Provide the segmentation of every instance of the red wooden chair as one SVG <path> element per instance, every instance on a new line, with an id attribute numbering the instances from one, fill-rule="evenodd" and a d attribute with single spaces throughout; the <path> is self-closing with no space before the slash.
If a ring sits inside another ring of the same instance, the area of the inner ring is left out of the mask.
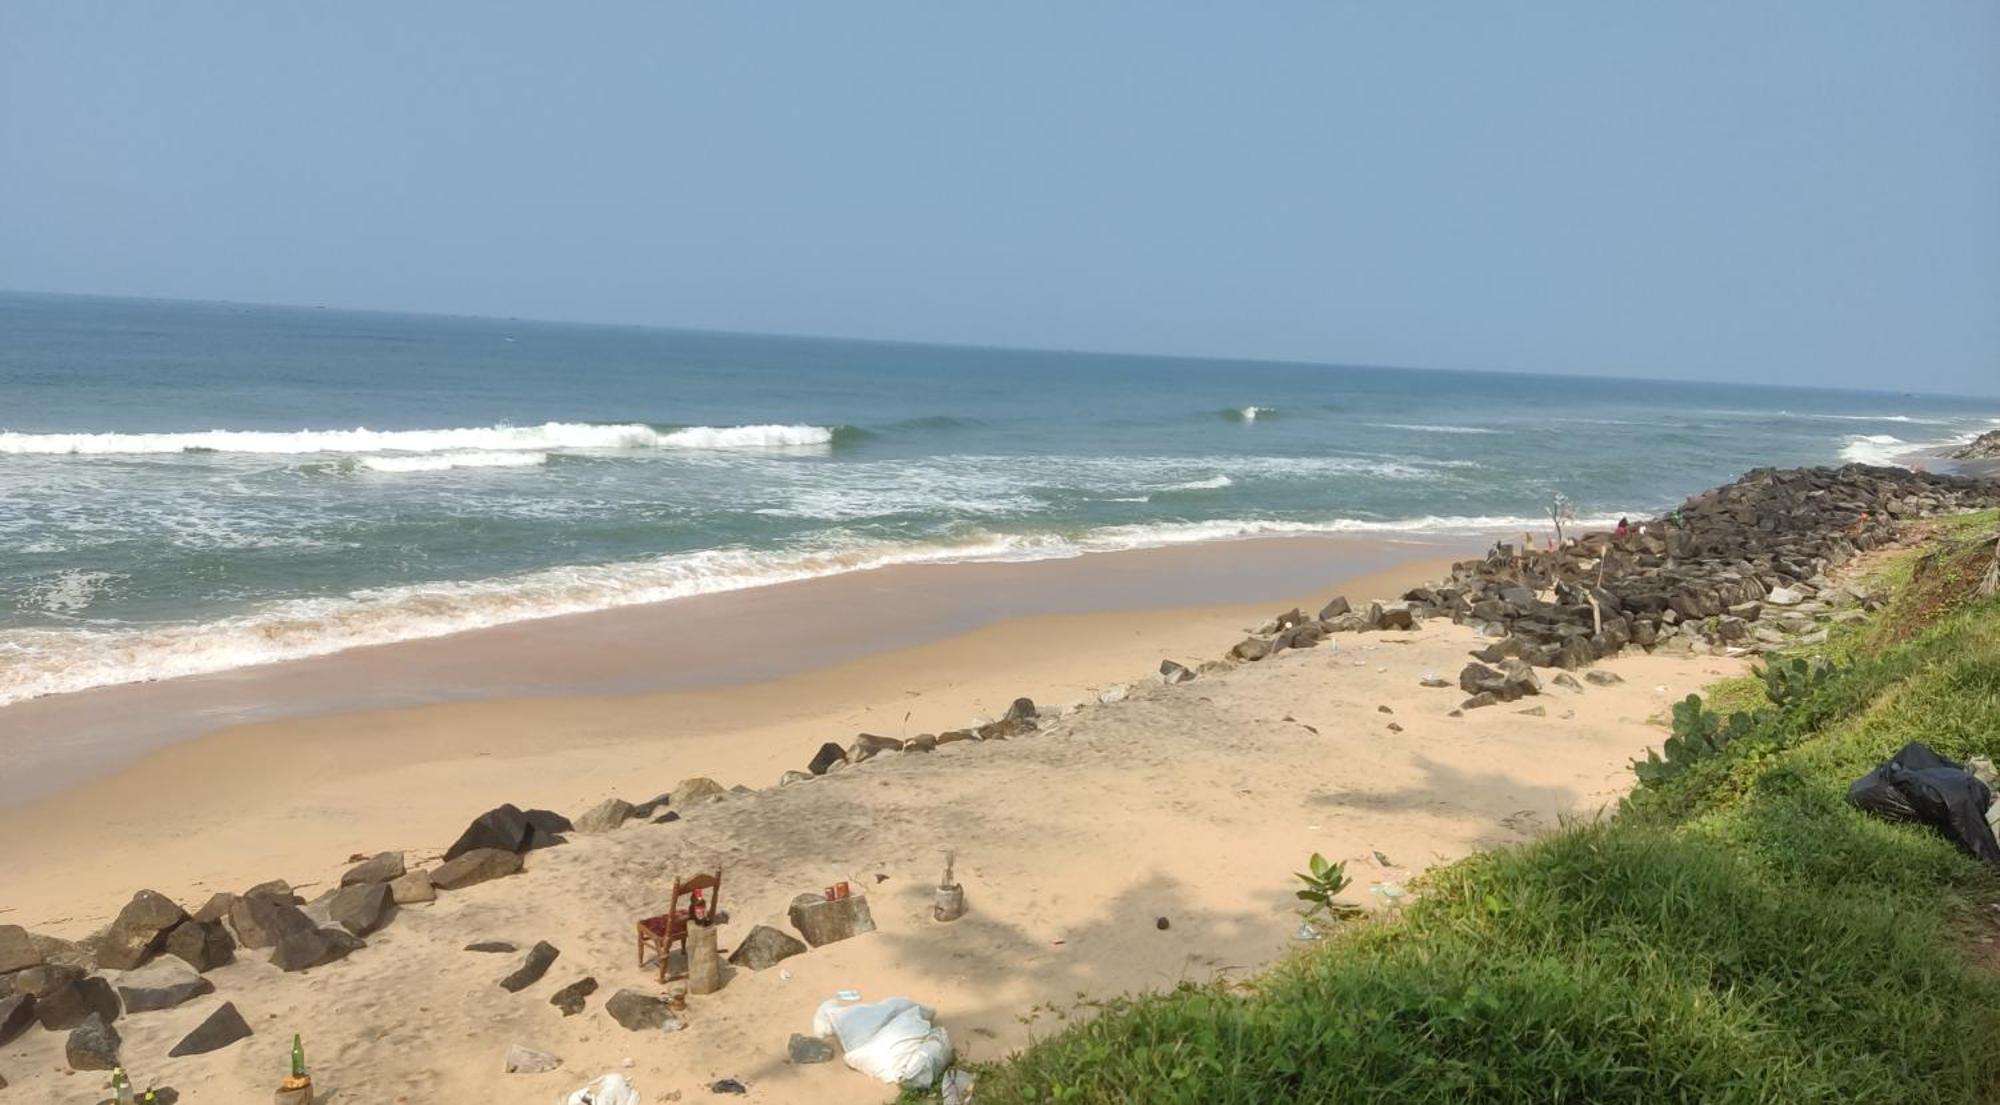
<path id="1" fill-rule="evenodd" d="M 638 965 L 643 967 L 648 946 L 657 948 L 660 983 L 667 981 L 670 949 L 677 943 L 685 950 L 693 893 L 699 891 L 704 892 L 705 916 L 712 919 L 717 915 L 722 871 L 718 870 L 712 874 L 702 873 L 684 880 L 676 876 L 667 914 L 638 920 L 637 926 Z"/>

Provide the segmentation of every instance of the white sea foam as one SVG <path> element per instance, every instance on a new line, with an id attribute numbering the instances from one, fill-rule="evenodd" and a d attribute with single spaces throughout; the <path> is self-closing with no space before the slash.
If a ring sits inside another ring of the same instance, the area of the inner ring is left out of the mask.
<path id="1" fill-rule="evenodd" d="M 1381 423 L 1376 425 L 1380 428 L 1398 429 L 1410 431 L 1447 434 L 1495 434 L 1501 431 L 1489 428 L 1448 425 L 1436 425 Z"/>
<path id="2" fill-rule="evenodd" d="M 473 451 L 475 452 L 398 455 L 365 455 L 356 459 L 360 467 L 370 471 L 388 473 L 413 473 L 443 471 L 462 468 L 517 467 L 532 467 L 547 464 L 550 455 L 542 452 Z"/>
<path id="3" fill-rule="evenodd" d="M 417 430 L 305 430 L 294 432 L 219 430 L 177 433 L 44 433 L 0 432 L 0 454 L 35 455 L 137 455 L 206 452 L 277 455 L 381 453 L 414 453 L 674 448 L 705 449 L 777 448 L 830 445 L 834 429 L 809 425 L 756 425 L 725 427 L 693 427 L 665 432 L 640 423 L 606 425 L 552 421 L 539 425 Z"/>
<path id="4" fill-rule="evenodd" d="M 1236 418 L 1244 422 L 1255 422 L 1259 417 L 1277 414 L 1276 408 L 1264 406 L 1251 405 L 1240 408 L 1233 412 Z"/>
<path id="5" fill-rule="evenodd" d="M 1226 474 L 1204 479 L 1193 480 L 1164 486 L 1156 489 L 1160 491 L 1183 491 L 1218 490 L 1234 486 L 1234 480 Z"/>
<path id="6" fill-rule="evenodd" d="M 1939 443 L 1910 443 L 1888 434 L 1851 435 L 1839 453 L 1843 460 L 1856 463 L 1884 466 L 1899 466 L 1902 457 L 1934 447 Z"/>

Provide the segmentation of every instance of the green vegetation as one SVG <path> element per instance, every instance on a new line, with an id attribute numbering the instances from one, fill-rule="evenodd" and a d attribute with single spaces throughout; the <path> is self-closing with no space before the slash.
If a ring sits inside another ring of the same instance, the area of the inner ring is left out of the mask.
<path id="1" fill-rule="evenodd" d="M 1927 830 L 1870 820 L 1844 803 L 1845 786 L 1913 738 L 1948 756 L 2000 755 L 2000 600 L 1973 595 L 1992 555 L 1995 514 L 1956 522 L 1877 581 L 1887 599 L 1871 623 L 1846 628 L 1822 649 L 1834 662 L 1775 662 L 1759 680 L 1731 680 L 1715 699 L 1680 704 L 1668 756 L 1638 766 L 1644 782 L 1615 815 L 1432 872 L 1402 917 L 1351 924 L 1251 983 L 1186 986 L 1167 994 L 1117 1000 L 981 1075 L 979 1105 L 1025 1102 L 1240 1103 L 1301 1102 L 1987 1102 L 2000 1100 L 2000 973 L 1982 958 L 2000 878 Z"/>
<path id="2" fill-rule="evenodd" d="M 1309 862 L 1309 871 L 1295 874 L 1303 885 L 1294 895 L 1308 905 L 1301 912 L 1307 921 L 1322 917 L 1334 920 L 1353 915 L 1357 912 L 1356 907 L 1336 901 L 1337 895 L 1351 883 L 1351 879 L 1345 875 L 1345 862 L 1329 862 L 1320 853 L 1312 853 Z"/>

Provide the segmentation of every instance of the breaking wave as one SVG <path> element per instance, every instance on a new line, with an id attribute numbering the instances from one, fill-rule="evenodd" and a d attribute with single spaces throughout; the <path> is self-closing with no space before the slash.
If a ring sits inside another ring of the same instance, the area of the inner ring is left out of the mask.
<path id="1" fill-rule="evenodd" d="M 653 448 L 742 449 L 826 446 L 834 443 L 839 428 L 799 425 L 662 428 L 643 423 L 609 424 L 550 422 L 539 425 L 384 431 L 366 429 L 283 432 L 223 430 L 171 433 L 42 433 L 0 432 L 0 455 L 149 455 L 210 452 L 275 455 L 389 453 L 415 454 L 584 449 L 646 449 Z"/>
<path id="2" fill-rule="evenodd" d="M 1237 422 L 1251 423 L 1263 418 L 1267 419 L 1278 414 L 1277 408 L 1273 407 L 1252 405 L 1239 408 L 1229 408 L 1219 412 L 1223 418 Z"/>
<path id="3" fill-rule="evenodd" d="M 477 452 L 405 455 L 365 455 L 357 458 L 358 467 L 371 471 L 389 473 L 408 473 L 442 471 L 454 469 L 500 467 L 504 468 L 541 466 L 549 461 L 549 453 L 524 451 L 520 452 Z"/>
<path id="4" fill-rule="evenodd" d="M 1377 426 L 1382 428 L 1421 432 L 1449 434 L 1470 434 L 1475 435 L 1500 433 L 1500 431 L 1488 428 L 1448 425 L 1398 424 L 1381 423 Z"/>

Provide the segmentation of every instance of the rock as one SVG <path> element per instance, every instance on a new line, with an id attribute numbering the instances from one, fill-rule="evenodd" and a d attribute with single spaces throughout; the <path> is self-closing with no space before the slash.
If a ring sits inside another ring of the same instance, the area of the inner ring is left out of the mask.
<path id="1" fill-rule="evenodd" d="M 1610 671 L 1602 669 L 1591 669 L 1584 674 L 1585 681 L 1598 686 L 1611 686 L 1623 683 L 1623 678 Z"/>
<path id="2" fill-rule="evenodd" d="M 903 742 L 897 739 L 873 734 L 863 733 L 858 735 L 854 743 L 848 752 L 848 762 L 858 764 L 885 752 L 900 751 L 903 747 Z M 986 735 L 982 730 L 981 737 Z"/>
<path id="3" fill-rule="evenodd" d="M 725 796 L 728 792 L 721 785 L 706 777 L 692 777 L 681 781 L 673 790 L 671 794 L 672 805 L 678 808 L 684 809 Z"/>
<path id="4" fill-rule="evenodd" d="M 72 1071 L 110 1070 L 119 1066 L 119 1050 L 122 1042 L 118 1031 L 94 1012 L 71 1032 L 65 1043 L 65 1058 Z"/>
<path id="5" fill-rule="evenodd" d="M 1377 706 L 1377 712 L 1383 714 L 1393 715 L 1394 712 L 1392 708 L 1385 704 Z"/>
<path id="6" fill-rule="evenodd" d="M 276 879 L 255 885 L 240 896 L 245 898 L 258 897 L 269 897 L 280 898 L 289 903 L 297 904 L 298 900 L 289 883 L 282 879 Z"/>
<path id="7" fill-rule="evenodd" d="M 1431 675 L 1420 679 L 1420 685 L 1427 688 L 1448 688 L 1452 686 L 1450 681 L 1440 676 Z"/>
<path id="8" fill-rule="evenodd" d="M 1231 649 L 1231 655 L 1238 659 L 1249 661 L 1260 661 L 1270 654 L 1270 645 L 1260 638 L 1250 637 L 1239 643 Z"/>
<path id="9" fill-rule="evenodd" d="M 108 1024 L 119 1018 L 122 1006 L 110 983 L 101 976 L 88 976 L 60 985 L 37 997 L 35 1004 L 35 1016 L 44 1029 L 55 1031 L 73 1029 L 94 1016 Z"/>
<path id="10" fill-rule="evenodd" d="M 445 853 L 444 859 L 449 862 L 474 851 L 492 850 L 516 854 L 526 849 L 531 829 L 524 812 L 509 803 L 490 810 L 474 819 Z"/>
<path id="11" fill-rule="evenodd" d="M 1186 682 L 1196 678 L 1196 673 L 1182 665 L 1170 659 L 1160 661 L 1159 671 L 1162 682 L 1168 685 L 1173 685 Z"/>
<path id="12" fill-rule="evenodd" d="M 632 816 L 636 819 L 651 818 L 657 812 L 665 808 L 671 801 L 671 794 L 660 794 L 647 801 L 635 804 Z"/>
<path id="13" fill-rule="evenodd" d="M 328 910 L 331 921 L 357 936 L 366 936 L 380 928 L 390 919 L 393 902 L 393 893 L 389 884 L 380 882 L 346 885 L 334 895 Z"/>
<path id="14" fill-rule="evenodd" d="M 1387 606 L 1382 608 L 1377 627 L 1385 630 L 1410 630 L 1414 628 L 1414 617 L 1408 606 Z"/>
<path id="15" fill-rule="evenodd" d="M 603 800 L 578 817 L 574 823 L 576 832 L 593 835 L 613 831 L 634 816 L 635 807 L 629 802 L 615 797 L 610 797 Z"/>
<path id="16" fill-rule="evenodd" d="M 681 820 L 681 816 L 677 811 L 669 810 L 652 819 L 651 823 L 658 824 L 670 823 Z"/>
<path id="17" fill-rule="evenodd" d="M 28 994 L 17 993 L 0 998 L 0 1046 L 3 1046 L 23 1033 L 29 1025 L 34 1023 L 36 998 Z"/>
<path id="18" fill-rule="evenodd" d="M 406 872 L 404 852 L 384 852 L 349 869 L 341 878 L 341 886 L 345 887 L 358 884 L 377 883 L 387 883 L 403 876 Z"/>
<path id="19" fill-rule="evenodd" d="M 295 932 L 315 930 L 318 926 L 292 902 L 290 891 L 287 887 L 282 896 L 274 894 L 248 894 L 235 900 L 230 909 L 230 923 L 242 948 L 259 949 L 274 947 L 285 936 Z"/>
<path id="20" fill-rule="evenodd" d="M 829 902 L 820 894 L 803 894 L 794 898 L 788 910 L 789 919 L 813 948 L 874 931 L 875 927 L 865 894 L 855 893 L 846 898 Z"/>
<path id="21" fill-rule="evenodd" d="M 1455 718 L 1459 718 L 1463 717 L 1463 708 L 1455 708 L 1447 713 L 1446 717 Z"/>
<path id="22" fill-rule="evenodd" d="M 795 770 L 788 770 L 779 776 L 778 785 L 783 787 L 813 780 L 816 776 L 808 772 Z"/>
<path id="23" fill-rule="evenodd" d="M 631 1031 L 658 1030 L 673 1031 L 682 1026 L 667 1001 L 661 997 L 630 989 L 621 989 L 605 1003 L 604 1009 L 618 1024 Z"/>
<path id="24" fill-rule="evenodd" d="M 1337 596 L 1329 601 L 1320 611 L 1318 617 L 1321 622 L 1332 620 L 1351 611 L 1351 606 L 1348 600 L 1343 596 Z"/>
<path id="25" fill-rule="evenodd" d="M 420 869 L 409 872 L 388 884 L 391 892 L 391 899 L 397 906 L 435 901 L 436 892 L 430 871 Z"/>
<path id="26" fill-rule="evenodd" d="M 25 969 L 11 976 L 8 980 L 12 992 L 38 998 L 44 997 L 65 986 L 71 985 L 83 979 L 89 973 L 85 968 L 66 964 L 49 963 L 36 967 Z"/>
<path id="27" fill-rule="evenodd" d="M 1546 707 L 1537 705 L 1526 709 L 1515 711 L 1518 714 L 1526 716 L 1543 717 L 1547 715 Z"/>
<path id="28" fill-rule="evenodd" d="M 1159 931 L 1168 931 L 1171 926 L 1170 919 L 1164 916 L 1156 917 L 1155 927 Z"/>
<path id="29" fill-rule="evenodd" d="M 1398 723 L 1394 722 L 1389 722 L 1387 726 L 1388 731 L 1400 733 L 1400 732 L 1404 731 L 1402 726 Z"/>
<path id="30" fill-rule="evenodd" d="M 521 858 L 513 852 L 494 848 L 480 848 L 463 854 L 442 864 L 429 873 L 435 888 L 447 890 L 459 890 L 490 880 L 518 873 L 523 867 Z"/>
<path id="31" fill-rule="evenodd" d="M 1539 694 L 1541 690 L 1540 680 L 1528 663 L 1518 658 L 1508 658 L 1501 661 L 1500 670 L 1505 679 L 1505 693 L 1502 697 L 1516 697 Z"/>
<path id="32" fill-rule="evenodd" d="M 209 971 L 233 961 L 236 943 L 221 922 L 206 922 L 191 917 L 169 932 L 163 950 L 165 954 L 178 958 L 198 972 Z"/>
<path id="33" fill-rule="evenodd" d="M 539 941 L 531 948 L 520 967 L 501 980 L 499 986 L 510 992 L 518 992 L 539 980 L 560 954 L 559 949 L 545 941 Z"/>
<path id="34" fill-rule="evenodd" d="M 574 831 L 573 823 L 561 814 L 545 809 L 528 809 L 521 815 L 530 827 L 522 851 L 533 850 L 565 843 L 562 834 Z"/>
<path id="35" fill-rule="evenodd" d="M 810 761 L 807 770 L 813 775 L 818 776 L 826 774 L 829 767 L 836 763 L 845 763 L 847 756 L 845 749 L 836 742 L 825 742 Z"/>
<path id="36" fill-rule="evenodd" d="M 549 1003 L 559 1009 L 565 1017 L 575 1015 L 583 1011 L 587 1003 L 587 998 L 597 990 L 599 982 L 593 977 L 585 977 L 561 988 L 552 995 Z"/>
<path id="37" fill-rule="evenodd" d="M 192 914 L 192 920 L 204 924 L 223 922 L 228 919 L 236 896 L 227 892 L 216 892 L 201 907 Z"/>
<path id="38" fill-rule="evenodd" d="M 903 750 L 907 753 L 926 753 L 935 751 L 938 741 L 937 735 L 925 733 L 915 736 L 906 741 Z"/>
<path id="39" fill-rule="evenodd" d="M 175 1058 L 212 1052 L 249 1037 L 254 1033 L 232 1002 L 225 1002 L 176 1044 L 167 1054 Z"/>
<path id="40" fill-rule="evenodd" d="M 522 1074 L 546 1073 L 558 1069 L 561 1065 L 561 1059 L 550 1053 L 527 1047 L 518 1043 L 510 1046 L 505 1056 L 505 1068 L 507 1073 Z"/>
<path id="41" fill-rule="evenodd" d="M 834 1058 L 834 1049 L 825 1039 L 793 1033 L 788 1042 L 788 1062 L 795 1064 L 814 1064 L 827 1062 Z"/>
<path id="42" fill-rule="evenodd" d="M 737 1079 L 725 1078 L 711 1084 L 710 1089 L 712 1093 L 720 1095 L 747 1095 L 748 1091 L 747 1087 Z"/>
<path id="43" fill-rule="evenodd" d="M 1554 685 L 1580 694 L 1584 689 L 1577 679 L 1568 672 L 1564 671 L 1557 674 L 1551 681 Z"/>
<path id="44" fill-rule="evenodd" d="M 1125 700 L 1129 695 L 1129 688 L 1124 685 L 1115 685 L 1101 690 L 1097 695 L 1097 701 L 1102 705 L 1111 705 Z"/>
<path id="45" fill-rule="evenodd" d="M 1501 701 L 1492 691 L 1481 691 L 1462 702 L 1459 710 L 1466 710 L 1486 707 L 1494 705 Z"/>
<path id="46" fill-rule="evenodd" d="M 728 957 L 730 964 L 758 971 L 766 969 L 789 957 L 804 953 L 807 949 L 806 945 L 790 935 L 770 926 L 760 924 L 754 926 Z"/>
<path id="47" fill-rule="evenodd" d="M 0 926 L 0 975 L 6 974 L 42 964 L 44 960 L 41 952 L 37 949 L 24 928 L 18 925 L 6 924 Z"/>
<path id="48" fill-rule="evenodd" d="M 164 943 L 167 932 L 187 918 L 186 913 L 169 898 L 150 890 L 140 890 L 120 912 L 97 943 L 97 963 L 103 969 L 130 970 L 141 966 L 156 954 Z"/>
<path id="49" fill-rule="evenodd" d="M 1475 694 L 1485 691 L 1496 690 L 1505 684 L 1505 678 L 1500 672 L 1477 662 L 1466 664 L 1459 677 L 1459 688 L 1469 694 Z"/>
<path id="50" fill-rule="evenodd" d="M 297 931 L 286 934 L 273 949 L 269 962 L 287 972 L 304 970 L 332 963 L 365 946 L 365 941 L 342 928 L 331 926 Z"/>
<path id="51" fill-rule="evenodd" d="M 158 959 L 141 968 L 124 973 L 117 981 L 116 990 L 128 1014 L 155 1011 L 173 1008 L 195 997 L 214 992 L 213 984 L 185 962 L 171 956 Z"/>
<path id="52" fill-rule="evenodd" d="M 497 954 L 511 953 L 518 950 L 515 944 L 505 941 L 482 941 L 469 944 L 464 947 L 464 951 L 480 953 Z"/>
<path id="53" fill-rule="evenodd" d="M 1793 588 L 1780 586 L 1772 589 L 1765 598 L 1772 605 L 1781 606 L 1797 606 L 1806 598 L 1801 591 Z"/>
<path id="54" fill-rule="evenodd" d="M 937 743 L 941 746 L 954 743 L 965 742 L 976 742 L 980 739 L 977 734 L 970 730 L 961 729 L 942 732 L 937 735 Z"/>

